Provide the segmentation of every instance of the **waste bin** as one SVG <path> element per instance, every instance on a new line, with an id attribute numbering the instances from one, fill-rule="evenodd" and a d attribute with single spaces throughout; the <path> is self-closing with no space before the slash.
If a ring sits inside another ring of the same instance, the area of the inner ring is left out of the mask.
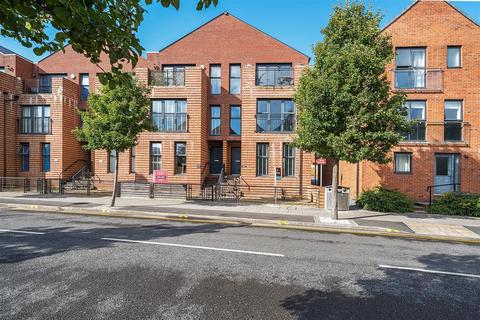
<path id="1" fill-rule="evenodd" d="M 342 211 L 346 211 L 349 210 L 349 201 L 350 189 L 346 187 L 339 186 L 337 190 L 338 190 L 337 197 L 338 206 L 338 210 Z M 325 189 L 325 209 L 330 209 L 332 208 L 332 204 L 333 190 L 332 186 L 326 186 Z"/>

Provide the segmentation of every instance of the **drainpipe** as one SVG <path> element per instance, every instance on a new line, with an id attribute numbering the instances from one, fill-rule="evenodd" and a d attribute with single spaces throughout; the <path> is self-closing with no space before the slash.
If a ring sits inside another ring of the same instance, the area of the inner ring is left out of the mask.
<path id="1" fill-rule="evenodd" d="M 300 155 L 299 176 L 299 195 L 302 196 L 303 194 L 303 150 L 300 150 Z"/>
<path id="2" fill-rule="evenodd" d="M 7 111 L 6 113 L 7 105 L 7 92 L 3 92 L 3 107 L 4 105 L 3 112 L 3 177 L 6 177 L 7 173 L 6 166 L 7 161 L 6 150 L 7 139 L 6 138 L 7 134 L 6 129 L 6 117 Z"/>
<path id="3" fill-rule="evenodd" d="M 356 167 L 356 199 L 358 199 L 359 193 L 359 179 L 360 171 L 359 162 L 357 162 Z"/>

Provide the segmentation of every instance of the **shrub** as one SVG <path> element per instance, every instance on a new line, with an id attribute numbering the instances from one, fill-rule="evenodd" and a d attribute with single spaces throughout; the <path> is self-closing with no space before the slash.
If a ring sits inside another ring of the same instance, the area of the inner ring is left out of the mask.
<path id="1" fill-rule="evenodd" d="M 480 217 L 480 195 L 476 194 L 471 194 L 456 192 L 448 192 L 441 195 L 439 199 L 434 202 L 428 209 L 428 213 L 437 214 L 454 215 L 458 215 Z"/>
<path id="2" fill-rule="evenodd" d="M 357 200 L 357 204 L 361 207 L 367 210 L 382 212 L 390 212 L 399 213 L 412 212 L 414 208 L 414 202 L 410 199 L 404 194 L 398 191 L 386 189 L 382 187 L 377 187 L 373 189 L 366 191 L 361 194 Z"/>

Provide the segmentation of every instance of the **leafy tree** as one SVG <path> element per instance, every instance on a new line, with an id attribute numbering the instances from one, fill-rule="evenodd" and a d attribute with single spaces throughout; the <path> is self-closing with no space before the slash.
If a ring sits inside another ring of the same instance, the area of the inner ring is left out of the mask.
<path id="1" fill-rule="evenodd" d="M 381 163 L 389 162 L 388 153 L 402 138 L 401 132 L 409 132 L 411 123 L 406 120 L 407 111 L 404 107 L 404 94 L 391 94 L 385 71 L 386 67 L 393 59 L 393 49 L 389 36 L 383 34 L 379 26 L 381 15 L 366 9 L 364 5 L 356 2 L 347 3 L 342 7 L 336 6 L 328 24 L 322 31 L 324 39 L 314 47 L 315 62 L 312 68 L 307 69 L 301 78 L 295 96 L 295 100 L 298 107 L 298 137 L 295 144 L 304 150 L 333 159 L 333 198 L 332 219 L 338 219 L 337 195 L 339 160 L 355 163 L 365 160 Z"/>
<path id="2" fill-rule="evenodd" d="M 131 74 L 126 73 L 127 77 L 127 81 L 112 88 L 108 86 L 101 87 L 100 94 L 89 94 L 88 103 L 89 107 L 87 111 L 80 111 L 81 118 L 83 122 L 83 126 L 74 130 L 74 133 L 79 141 L 84 142 L 83 147 L 87 150 L 104 150 L 110 153 L 114 150 L 117 154 L 116 166 L 114 174 L 114 188 L 112 194 L 111 207 L 115 205 L 116 192 L 117 188 L 119 163 L 118 158 L 119 153 L 123 152 L 136 145 L 139 133 L 146 130 L 152 130 L 152 123 L 150 115 L 150 100 L 146 97 L 149 93 L 149 89 L 142 85 L 138 84 Z"/>
<path id="3" fill-rule="evenodd" d="M 122 74 L 122 63 L 128 62 L 135 66 L 143 49 L 136 35 L 139 26 L 142 21 L 146 10 L 142 6 L 143 0 L 0 0 L 0 35 L 13 38 L 26 47 L 34 47 L 34 53 L 38 55 L 48 52 L 63 50 L 65 45 L 71 44 L 74 51 L 84 55 L 94 64 L 99 64 L 101 52 L 107 53 L 113 72 L 100 75 L 101 82 L 119 80 L 128 81 L 128 76 Z M 197 10 L 207 8 L 212 4 L 217 5 L 218 0 L 197 0 Z M 156 0 L 164 7 L 172 6 L 178 10 L 180 6 L 180 0 Z M 57 33 L 52 39 L 46 32 L 48 26 L 52 26 Z M 152 4 L 153 0 L 144 0 L 147 5 Z"/>

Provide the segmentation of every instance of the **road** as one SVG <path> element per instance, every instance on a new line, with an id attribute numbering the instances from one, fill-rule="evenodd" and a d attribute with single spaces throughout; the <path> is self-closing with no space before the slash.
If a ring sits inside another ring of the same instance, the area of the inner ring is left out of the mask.
<path id="1" fill-rule="evenodd" d="M 213 224 L 197 224 L 144 220 L 94 217 L 14 211 L 0 208 L 0 319 L 382 319 L 478 319 L 480 312 L 480 247 L 449 243 L 416 241 L 377 237 L 366 237 L 343 234 L 328 234 Z"/>

